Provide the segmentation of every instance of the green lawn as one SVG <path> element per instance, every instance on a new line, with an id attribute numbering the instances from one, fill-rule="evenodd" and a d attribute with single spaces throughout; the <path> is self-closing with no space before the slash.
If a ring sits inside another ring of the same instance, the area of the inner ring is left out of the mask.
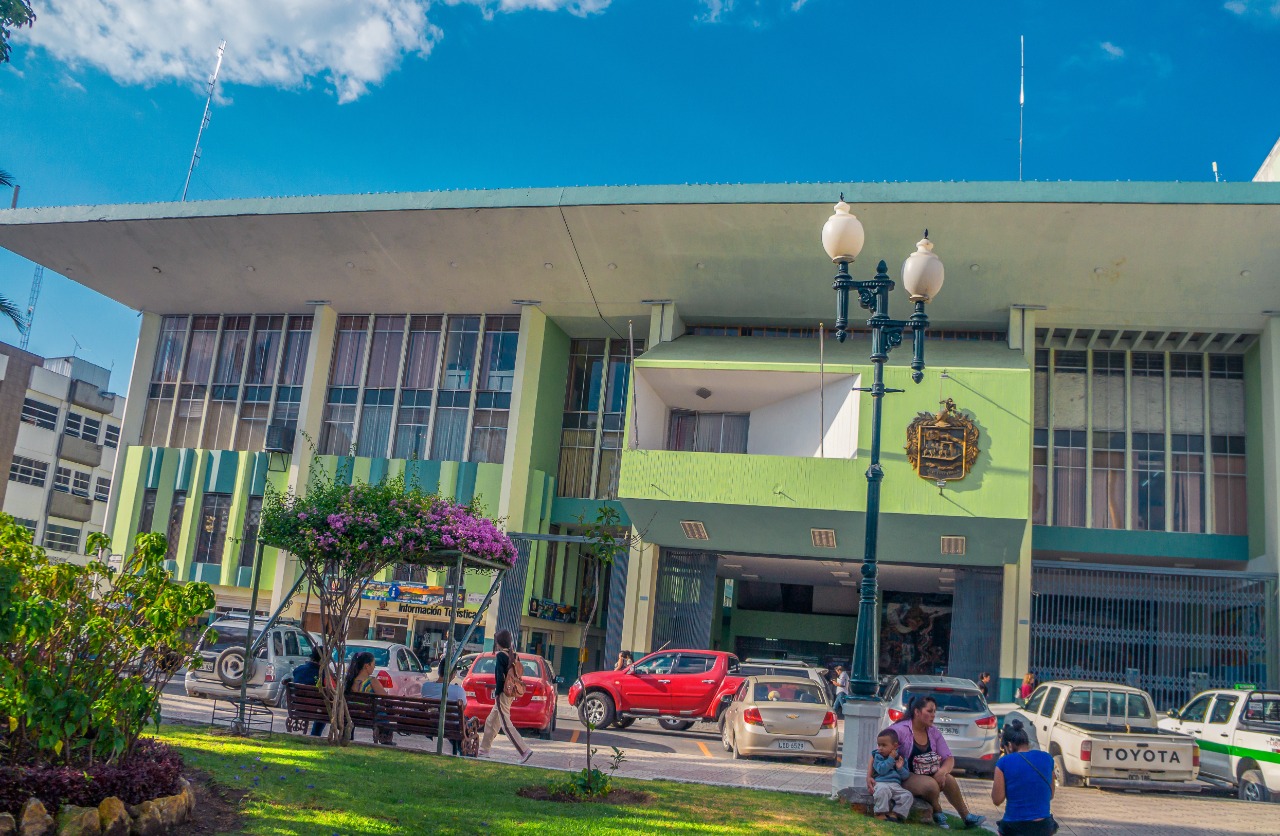
<path id="1" fill-rule="evenodd" d="M 158 737 L 180 749 L 189 764 L 211 773 L 218 784 L 249 791 L 243 800 L 244 834 L 298 835 L 530 833 L 589 834 L 676 832 L 704 834 L 827 834 L 937 833 L 933 828 L 882 824 L 817 797 L 656 781 L 617 781 L 619 786 L 651 792 L 656 799 L 646 806 L 624 807 L 600 804 L 564 804 L 528 800 L 515 795 L 520 786 L 544 783 L 562 773 L 468 759 L 443 757 L 403 750 L 356 746 L 340 749 L 308 738 L 282 735 L 245 739 L 179 726 L 163 726 Z"/>

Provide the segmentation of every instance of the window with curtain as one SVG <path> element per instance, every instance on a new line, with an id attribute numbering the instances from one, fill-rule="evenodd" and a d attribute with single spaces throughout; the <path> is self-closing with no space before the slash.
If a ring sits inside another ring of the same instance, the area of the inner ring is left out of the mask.
<path id="1" fill-rule="evenodd" d="M 1170 448 L 1172 452 L 1170 475 L 1172 510 L 1170 528 L 1175 531 L 1197 533 L 1205 531 L 1205 489 L 1206 469 L 1204 439 L 1205 427 L 1205 397 L 1204 354 L 1171 354 L 1168 363 Z"/>
<path id="2" fill-rule="evenodd" d="M 557 494 L 563 497 L 590 498 L 591 494 L 593 457 L 595 448 L 596 433 L 594 429 L 567 427 L 561 431 L 560 457 L 558 473 Z M 565 420 L 578 419 L 582 414 L 566 414 Z"/>
<path id="3" fill-rule="evenodd" d="M 394 409 L 395 389 L 365 389 L 360 421 L 361 422 L 356 449 L 356 456 L 379 457 L 387 457 Z"/>
<path id="4" fill-rule="evenodd" d="M 479 334 L 480 316 L 451 316 L 448 321 L 444 350 L 444 362 L 439 389 L 444 390 L 471 390 Z"/>
<path id="5" fill-rule="evenodd" d="M 439 401 L 436 411 L 430 458 L 434 460 L 462 461 L 464 457 L 467 437 L 467 421 L 470 399 L 470 391 L 441 391 L 439 395 Z"/>
<path id="6" fill-rule="evenodd" d="M 298 386 L 281 386 L 277 388 L 276 402 L 271 420 L 272 424 L 287 427 L 291 429 L 296 429 L 298 420 L 302 387 Z"/>
<path id="7" fill-rule="evenodd" d="M 1237 355 L 1217 355 L 1209 357 L 1209 420 L 1213 474 L 1214 532 L 1222 534 L 1247 535 L 1245 405 L 1244 358 Z"/>
<path id="8" fill-rule="evenodd" d="M 355 441 L 355 423 L 359 392 L 360 376 L 364 369 L 364 354 L 369 316 L 339 316 L 326 405 L 322 417 L 322 425 L 318 453 L 330 455 L 350 455 Z"/>
<path id="9" fill-rule="evenodd" d="M 737 453 L 746 453 L 749 422 L 749 413 L 706 413 L 675 409 L 671 411 L 667 449 L 692 452 Z"/>
<path id="10" fill-rule="evenodd" d="M 246 386 L 236 431 L 235 449 L 254 452 L 263 450 L 265 442 L 265 435 L 269 410 L 270 386 Z"/>
<path id="11" fill-rule="evenodd" d="M 469 457 L 471 461 L 480 462 L 500 463 L 504 461 L 509 415 L 509 409 L 481 409 L 478 404 L 474 414 L 471 445 Z"/>
<path id="12" fill-rule="evenodd" d="M 427 445 L 431 402 L 433 394 L 431 390 L 404 390 L 401 394 L 401 403 L 397 418 L 393 457 L 405 459 L 428 459 Z"/>
<path id="13" fill-rule="evenodd" d="M 331 387 L 322 417 L 321 439 L 318 452 L 324 455 L 350 455 L 355 441 L 356 400 L 359 390 L 353 387 Z"/>
<path id="14" fill-rule="evenodd" d="M 593 485 L 593 469 L 595 462 L 596 431 L 599 421 L 600 400 L 604 381 L 606 350 L 606 340 L 575 340 L 571 342 L 565 406 L 562 423 L 561 446 L 557 486 L 557 494 L 562 497 L 591 498 Z"/>
<path id="15" fill-rule="evenodd" d="M 602 426 L 595 492 L 596 499 L 616 499 L 619 473 L 624 439 L 625 412 L 630 382 L 631 344 L 624 340 L 612 340 L 609 345 L 608 364 L 602 411 Z M 643 352 L 644 342 L 636 342 L 634 352 Z"/>
<path id="16" fill-rule="evenodd" d="M 1086 490 L 1086 434 L 1084 430 L 1055 429 L 1053 433 L 1054 525 L 1081 527 L 1085 526 L 1086 510 L 1085 500 Z"/>
<path id="17" fill-rule="evenodd" d="M 359 387 L 361 371 L 363 371 L 365 347 L 369 316 L 339 316 L 329 380 L 330 387 Z"/>
<path id="18" fill-rule="evenodd" d="M 1091 399 L 1091 414 L 1093 427 L 1092 462 L 1092 488 L 1093 492 L 1091 522 L 1094 528 L 1122 529 L 1126 527 L 1125 472 L 1126 384 L 1125 353 L 1115 351 L 1093 351 L 1092 356 Z"/>
<path id="19" fill-rule="evenodd" d="M 288 316 L 289 327 L 277 382 L 283 387 L 299 387 L 303 385 L 310 342 L 313 316 Z"/>
<path id="20" fill-rule="evenodd" d="M 154 519 L 154 514 L 157 502 L 157 489 L 145 489 L 143 496 L 138 529 L 138 533 L 151 533 Z"/>
<path id="21" fill-rule="evenodd" d="M 284 323 L 284 316 L 260 316 L 256 320 L 245 378 L 245 383 L 249 385 L 270 385 L 276 369 L 281 335 Z"/>
<path id="22" fill-rule="evenodd" d="M 435 388 L 441 334 L 442 316 L 417 315 L 410 318 L 402 385 L 404 390 L 431 390 Z"/>
<path id="23" fill-rule="evenodd" d="M 404 339 L 405 316 L 375 316 L 369 352 L 369 360 L 365 383 L 366 390 L 373 389 L 395 389 Z"/>
<path id="24" fill-rule="evenodd" d="M 188 325 L 190 320 L 189 316 L 166 316 L 162 321 L 144 415 L 141 439 L 143 445 L 163 446 L 167 444 L 174 401 Z"/>
<path id="25" fill-rule="evenodd" d="M 178 400 L 174 412 L 173 425 L 168 446 L 178 448 L 191 448 L 199 446 L 201 426 L 204 415 L 207 386 L 183 383 L 178 386 Z"/>
<path id="26" fill-rule="evenodd" d="M 232 498 L 230 494 L 206 493 L 202 501 L 201 515 L 193 559 L 193 563 L 208 564 L 216 564 L 221 563 L 226 537 Z"/>
<path id="27" fill-rule="evenodd" d="M 207 449 L 230 449 L 234 442 L 233 433 L 241 380 L 248 351 L 251 316 L 228 316 L 224 320 L 205 419 L 201 446 Z"/>

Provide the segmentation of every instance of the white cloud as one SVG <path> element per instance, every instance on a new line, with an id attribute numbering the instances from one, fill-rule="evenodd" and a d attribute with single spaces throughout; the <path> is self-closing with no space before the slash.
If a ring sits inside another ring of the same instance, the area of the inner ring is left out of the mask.
<path id="1" fill-rule="evenodd" d="M 69 89 L 79 92 L 86 92 L 86 88 L 77 80 L 69 74 L 63 74 L 60 80 L 61 85 Z"/>
<path id="2" fill-rule="evenodd" d="M 432 0 L 276 0 L 45 0 L 37 5 L 38 25 L 17 31 L 14 37 L 45 49 L 72 67 L 88 65 L 102 70 L 123 84 L 148 84 L 176 80 L 203 84 L 212 70 L 218 42 L 225 38 L 228 42 L 220 80 L 247 85 L 299 88 L 318 78 L 333 88 L 340 103 L 353 101 L 394 71 L 406 55 L 427 56 L 444 35 L 427 17 Z M 604 10 L 611 0 L 445 0 L 451 5 L 475 5 L 486 15 L 527 10 L 565 11 L 582 16 Z"/>
<path id="3" fill-rule="evenodd" d="M 1245 13 L 1248 9 L 1248 4 L 1239 0 L 1229 0 L 1229 2 L 1224 3 L 1224 8 L 1227 10 L 1239 15 Z"/>
<path id="4" fill-rule="evenodd" d="M 1111 57 L 1116 59 L 1124 57 L 1125 53 L 1124 49 L 1108 41 L 1104 41 L 1099 44 L 1100 48 Z"/>
<path id="5" fill-rule="evenodd" d="M 1266 20 L 1270 22 L 1280 22 L 1280 0 L 1229 0 L 1222 5 L 1224 9 L 1238 16 Z"/>

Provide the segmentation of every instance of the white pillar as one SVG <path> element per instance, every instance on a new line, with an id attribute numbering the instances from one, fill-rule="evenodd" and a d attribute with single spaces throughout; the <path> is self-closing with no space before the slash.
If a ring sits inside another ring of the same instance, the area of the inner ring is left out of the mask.
<path id="1" fill-rule="evenodd" d="M 838 797 L 850 803 L 868 805 L 871 800 L 871 794 L 867 787 L 867 765 L 883 722 L 883 707 L 879 700 L 856 700 L 850 699 L 843 704 L 844 725 L 841 764 L 833 773 L 832 798 Z"/>

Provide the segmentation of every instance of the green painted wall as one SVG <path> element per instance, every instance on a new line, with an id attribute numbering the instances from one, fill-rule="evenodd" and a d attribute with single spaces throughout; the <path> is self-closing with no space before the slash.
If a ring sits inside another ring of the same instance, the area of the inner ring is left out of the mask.
<path id="1" fill-rule="evenodd" d="M 1084 555 L 1124 555 L 1158 557 L 1174 559 L 1198 559 L 1244 561 L 1249 559 L 1249 538 L 1244 536 L 1099 529 L 1038 525 L 1033 527 L 1032 547 L 1037 551 L 1062 552 Z"/>
<path id="2" fill-rule="evenodd" d="M 852 644 L 855 637 L 857 620 L 856 616 L 816 615 L 764 612 L 739 609 L 735 606 L 731 613 L 726 645 L 722 649 L 733 652 L 735 639 L 740 636 L 808 641 L 825 641 Z"/>

